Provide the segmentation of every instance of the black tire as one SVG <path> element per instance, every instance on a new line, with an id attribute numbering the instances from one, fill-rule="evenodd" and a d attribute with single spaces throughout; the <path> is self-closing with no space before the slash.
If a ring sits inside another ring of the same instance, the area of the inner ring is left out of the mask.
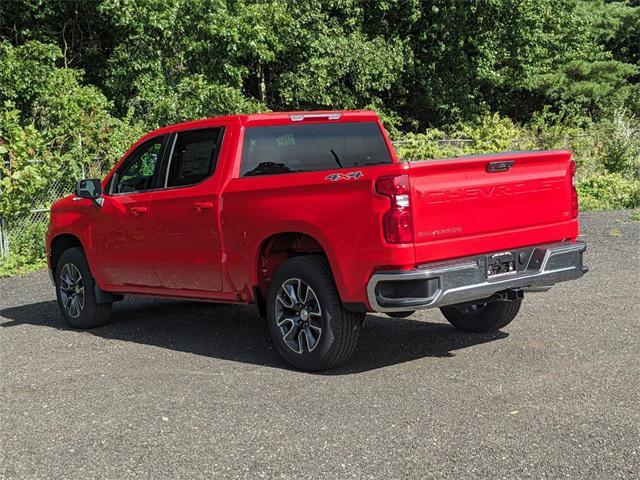
<path id="1" fill-rule="evenodd" d="M 388 312 L 386 313 L 389 317 L 394 318 L 406 318 L 414 314 L 416 312 L 414 311 L 407 311 L 405 312 Z"/>
<path id="2" fill-rule="evenodd" d="M 112 302 L 97 304 L 95 293 L 95 280 L 91 274 L 84 254 L 81 248 L 75 247 L 63 251 L 57 262 L 54 278 L 56 285 L 56 293 L 60 310 L 68 325 L 74 328 L 85 329 L 101 326 L 108 322 L 112 307 Z M 78 282 L 71 290 L 64 278 L 73 278 L 75 272 L 74 268 L 79 272 L 83 296 L 80 302 Z M 75 302 L 70 298 L 76 295 L 77 306 L 81 305 L 81 309 L 70 307 Z"/>
<path id="3" fill-rule="evenodd" d="M 303 256 L 293 258 L 283 263 L 272 278 L 267 295 L 267 320 L 273 341 L 281 356 L 290 364 L 296 368 L 307 371 L 318 371 L 333 368 L 347 361 L 355 350 L 359 334 L 365 314 L 350 312 L 344 309 L 338 294 L 329 266 L 324 258 L 319 256 Z M 294 297 L 304 297 L 309 299 L 308 303 L 298 302 L 305 307 L 292 308 L 288 307 L 284 303 L 296 304 L 282 287 L 296 291 Z M 307 319 L 303 321 L 302 309 L 308 310 Z M 290 338 L 289 343 L 284 338 Z"/>
<path id="4" fill-rule="evenodd" d="M 466 332 L 479 333 L 484 333 L 498 330 L 508 325 L 516 316 L 523 300 L 519 298 L 514 300 L 504 301 L 498 301 L 484 304 L 480 303 L 472 306 L 458 306 L 454 305 L 439 308 L 447 320 L 455 327 Z"/>

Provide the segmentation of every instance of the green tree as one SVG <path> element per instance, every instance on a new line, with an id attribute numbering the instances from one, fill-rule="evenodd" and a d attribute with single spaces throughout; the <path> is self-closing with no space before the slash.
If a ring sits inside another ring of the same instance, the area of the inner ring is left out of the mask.
<path id="1" fill-rule="evenodd" d="M 33 195 L 45 189 L 62 174 L 72 179 L 70 172 L 80 172 L 80 166 L 103 158 L 106 164 L 113 164 L 141 131 L 140 126 L 132 125 L 128 119 L 116 119 L 109 112 L 112 105 L 95 86 L 84 85 L 81 71 L 57 66 L 63 55 L 57 47 L 31 41 L 16 48 L 6 43 L 0 44 L 0 187 L 2 191 L 0 198 L 0 215 L 5 216 L 23 212 L 31 206 Z"/>

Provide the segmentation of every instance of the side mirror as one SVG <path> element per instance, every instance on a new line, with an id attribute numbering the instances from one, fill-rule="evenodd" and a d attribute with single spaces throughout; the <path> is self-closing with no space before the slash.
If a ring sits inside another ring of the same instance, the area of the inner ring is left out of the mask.
<path id="1" fill-rule="evenodd" d="M 76 186 L 75 193 L 76 197 L 89 199 L 97 201 L 102 196 L 101 179 L 83 179 L 78 181 Z"/>

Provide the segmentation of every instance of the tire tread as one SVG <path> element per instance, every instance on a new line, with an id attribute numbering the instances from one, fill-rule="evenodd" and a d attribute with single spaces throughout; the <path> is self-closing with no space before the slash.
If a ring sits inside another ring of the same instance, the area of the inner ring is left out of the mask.
<path id="1" fill-rule="evenodd" d="M 515 318 L 518 313 L 523 300 L 519 298 L 514 300 L 490 303 L 486 308 L 474 314 L 466 314 L 461 312 L 456 305 L 441 307 L 440 310 L 447 320 L 455 327 L 461 330 L 474 333 L 484 333 L 499 330 L 507 326 Z"/>
<path id="2" fill-rule="evenodd" d="M 289 268 L 295 268 L 306 271 L 316 279 L 327 298 L 327 307 L 335 321 L 335 332 L 336 340 L 327 353 L 323 361 L 311 367 L 304 366 L 304 370 L 315 371 L 330 369 L 346 362 L 352 355 L 356 348 L 364 314 L 347 311 L 343 306 L 333 279 L 332 273 L 326 258 L 318 255 L 306 255 L 289 259 L 285 264 Z"/>
<path id="3" fill-rule="evenodd" d="M 59 275 L 59 270 L 66 262 L 73 262 L 80 271 L 85 281 L 85 306 L 81 315 L 77 318 L 69 318 L 60 304 L 60 309 L 67 323 L 74 328 L 87 329 L 96 328 L 105 325 L 109 321 L 112 309 L 112 302 L 107 303 L 97 304 L 95 296 L 95 280 L 91 273 L 82 248 L 78 247 L 73 247 L 64 251 L 60 256 L 56 270 L 55 275 L 56 282 Z M 60 303 L 58 288 L 56 283 L 56 294 Z"/>

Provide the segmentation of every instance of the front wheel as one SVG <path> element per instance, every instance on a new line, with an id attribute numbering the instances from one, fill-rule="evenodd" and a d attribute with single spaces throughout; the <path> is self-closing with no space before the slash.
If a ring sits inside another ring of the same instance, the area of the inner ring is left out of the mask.
<path id="1" fill-rule="evenodd" d="M 302 256 L 290 259 L 282 264 L 271 281 L 267 297 L 267 319 L 272 338 L 280 354 L 289 363 L 300 370 L 315 371 L 330 369 L 347 361 L 355 350 L 365 314 L 350 312 L 343 308 L 329 267 L 325 259 L 318 256 Z"/>
<path id="2" fill-rule="evenodd" d="M 455 327 L 461 330 L 474 333 L 484 333 L 498 330 L 506 326 L 516 317 L 521 305 L 522 299 L 518 298 L 517 299 L 505 301 L 497 301 L 489 303 L 481 303 L 470 305 L 456 305 L 441 307 L 440 310 L 448 321 Z"/>
<path id="3" fill-rule="evenodd" d="M 64 251 L 58 260 L 54 276 L 59 307 L 66 321 L 71 327 L 83 329 L 97 327 L 103 325 L 108 321 L 113 303 L 97 303 L 95 292 L 95 281 L 90 271 L 84 254 L 81 248 L 75 247 Z"/>

